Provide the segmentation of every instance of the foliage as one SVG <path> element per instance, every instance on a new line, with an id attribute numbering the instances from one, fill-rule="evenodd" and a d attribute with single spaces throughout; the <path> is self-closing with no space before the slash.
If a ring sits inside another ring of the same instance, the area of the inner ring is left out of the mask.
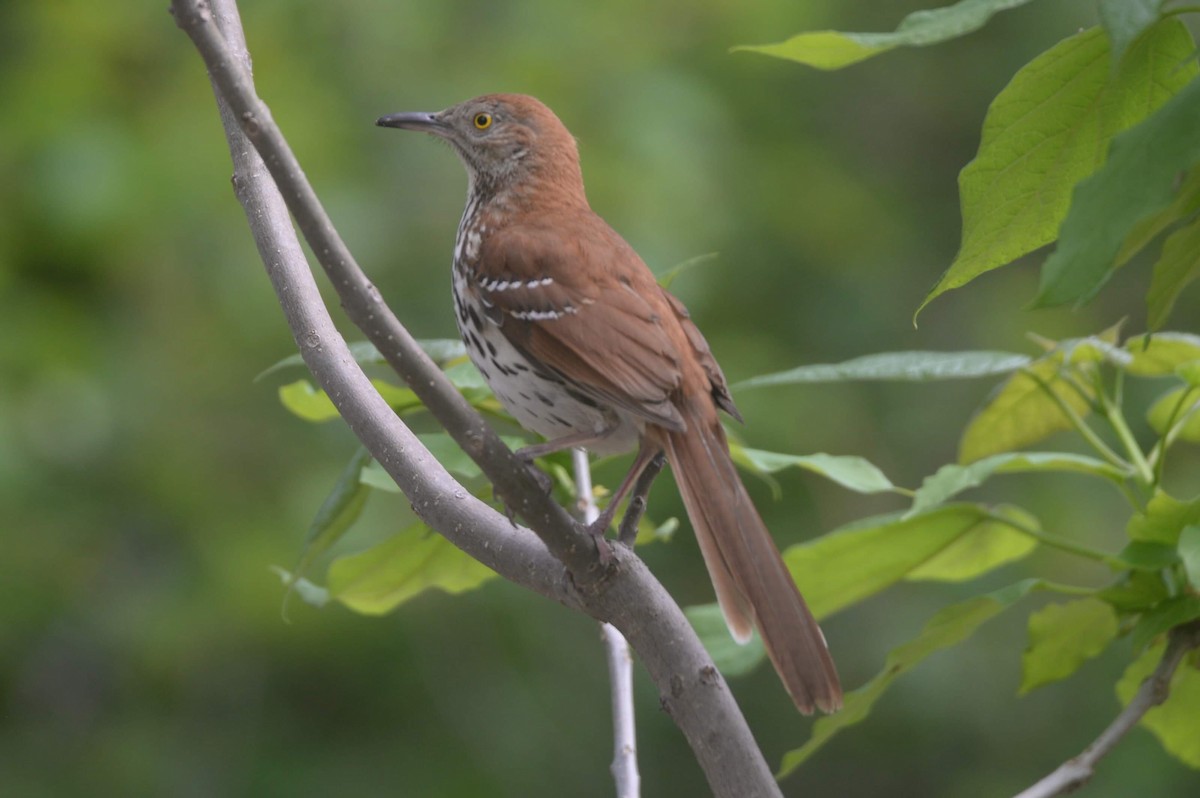
<path id="1" fill-rule="evenodd" d="M 1126 703 L 1157 661 L 1165 633 L 1200 616 L 1195 569 L 1200 496 L 1179 502 L 1163 489 L 1167 453 L 1177 441 L 1195 442 L 1200 402 L 1200 340 L 1187 332 L 1137 336 L 1120 342 L 1119 325 L 1093 337 L 1059 342 L 1036 338 L 1046 352 L 1033 360 L 996 358 L 1008 375 L 977 412 L 961 436 L 959 463 L 942 467 L 916 491 L 910 512 L 833 532 L 786 554 L 818 617 L 867 597 L 904 576 L 917 579 L 928 551 L 944 557 L 965 542 L 945 512 L 974 511 L 991 532 L 953 559 L 968 579 L 1045 545 L 1106 564 L 1115 579 L 1108 587 L 1038 583 L 1039 587 L 1080 597 L 1032 612 L 1020 693 L 1069 677 L 1121 635 L 1131 635 L 1135 651 L 1157 643 L 1129 667 L 1117 690 Z M 1056 240 L 1058 246 L 1043 266 L 1035 307 L 1090 301 L 1115 270 L 1169 228 L 1147 297 L 1149 328 L 1159 329 L 1182 288 L 1199 274 L 1195 243 L 1200 130 L 1200 83 L 1191 33 L 1158 2 L 1100 2 L 1103 27 L 1085 30 L 1052 47 L 1020 70 L 987 111 L 978 155 L 960 174 L 964 236 L 958 256 L 922 304 Z M 1129 500 L 1128 546 L 1110 553 L 1042 531 L 1032 517 L 1012 518 L 983 506 L 943 504 L 953 496 L 1010 471 L 1074 472 L 1115 484 Z M 841 67 L 900 44 L 925 44 L 976 30 L 995 12 L 1020 3 L 962 1 L 952 7 L 909 15 L 894 34 L 802 34 L 781 45 L 747 49 L 828 69 Z M 944 610 L 930 627 L 955 619 L 954 632 L 938 638 L 928 627 L 918 640 L 894 650 L 880 676 L 848 695 L 844 715 L 819 720 L 809 743 L 785 756 L 783 773 L 790 772 L 840 729 L 860 721 L 893 678 L 928 653 L 931 638 L 941 647 L 961 641 L 982 621 L 1032 589 L 1028 581 L 1013 586 L 1005 603 L 986 596 L 980 612 Z M 1142 721 L 1180 761 L 1200 768 L 1194 741 L 1200 739 L 1200 714 L 1195 713 L 1195 670 L 1186 666 L 1177 674 L 1169 700 Z M 1126 377 L 1167 381 L 1167 391 L 1145 411 L 1158 440 L 1146 450 L 1133 435 L 1124 404 Z M 748 387 L 820 380 L 878 378 L 858 360 L 839 366 L 805 367 L 748 381 Z M 1061 430 L 1074 430 L 1097 457 L 1058 452 L 1017 452 Z M 933 356 L 890 352 L 885 363 L 906 363 L 906 373 L 892 368 L 891 378 L 936 374 Z M 991 530 L 1006 530 L 1025 550 L 998 545 Z M 963 362 L 984 361 L 987 353 L 958 353 Z M 977 376 L 966 368 L 951 376 Z M 1095 427 L 1104 426 L 1114 448 Z"/>

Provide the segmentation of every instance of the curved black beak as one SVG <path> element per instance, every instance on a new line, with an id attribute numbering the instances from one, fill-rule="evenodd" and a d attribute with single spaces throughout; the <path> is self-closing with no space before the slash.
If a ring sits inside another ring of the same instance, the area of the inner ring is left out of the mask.
<path id="1" fill-rule="evenodd" d="M 444 125 L 435 113 L 423 112 L 407 112 L 387 115 L 379 118 L 376 122 L 377 126 L 437 133 L 444 129 Z"/>

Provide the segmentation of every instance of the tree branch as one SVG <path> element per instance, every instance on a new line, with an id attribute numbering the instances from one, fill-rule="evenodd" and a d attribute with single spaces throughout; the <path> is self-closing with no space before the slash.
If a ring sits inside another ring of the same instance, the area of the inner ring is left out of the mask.
<path id="1" fill-rule="evenodd" d="M 1120 741 L 1142 718 L 1149 710 L 1165 701 L 1169 694 L 1170 684 L 1173 674 L 1189 652 L 1200 646 L 1200 622 L 1193 622 L 1176 628 L 1171 632 L 1165 652 L 1154 672 L 1146 678 L 1130 702 L 1092 744 L 1077 756 L 1065 762 L 1050 774 L 1016 796 L 1016 798 L 1049 798 L 1074 791 L 1090 780 L 1099 761 L 1111 752 Z"/>
<path id="2" fill-rule="evenodd" d="M 717 797 L 780 796 L 779 789 L 726 685 L 677 605 L 634 554 L 618 546 L 609 569 L 598 568 L 594 544 L 567 513 L 535 485 L 525 466 L 470 407 L 390 312 L 337 235 L 266 107 L 255 94 L 234 0 L 171 0 L 176 21 L 193 41 L 209 70 L 235 165 L 234 185 L 290 327 L 305 362 L 359 439 L 395 480 L 424 521 L 456 545 L 507 578 L 619 628 L 634 647 L 659 690 L 663 707 L 685 734 Z M 538 537 L 510 526 L 506 519 L 473 498 L 447 474 L 378 395 L 350 355 L 324 307 L 280 200 L 280 194 L 335 288 L 348 315 L 496 487 L 497 493 L 529 523 Z M 270 186 L 264 168 L 278 187 Z"/>

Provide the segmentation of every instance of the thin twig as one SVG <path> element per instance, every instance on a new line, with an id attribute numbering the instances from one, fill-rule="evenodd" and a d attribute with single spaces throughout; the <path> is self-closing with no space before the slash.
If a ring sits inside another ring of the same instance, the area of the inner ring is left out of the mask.
<path id="1" fill-rule="evenodd" d="M 1065 762 L 1053 772 L 1026 790 L 1018 794 L 1015 798 L 1047 798 L 1068 793 L 1084 785 L 1093 775 L 1097 765 L 1143 717 L 1149 710 L 1165 701 L 1169 694 L 1170 684 L 1173 674 L 1188 653 L 1200 645 L 1200 622 L 1194 622 L 1173 629 L 1163 656 L 1153 673 L 1143 682 L 1135 696 L 1093 743 L 1077 756 Z"/>
<path id="2" fill-rule="evenodd" d="M 609 671 L 612 705 L 614 744 L 614 757 L 610 767 L 615 782 L 617 798 L 637 798 L 640 794 L 640 775 L 637 761 L 635 715 L 633 691 L 632 658 L 628 643 L 620 631 L 610 624 L 601 622 L 600 627 Z M 586 450 L 577 448 L 572 450 L 575 481 L 580 511 L 584 522 L 590 524 L 598 518 L 600 513 L 593 493 L 590 466 Z"/>
<path id="3" fill-rule="evenodd" d="M 525 467 L 460 395 L 394 317 L 340 240 L 267 108 L 255 93 L 234 0 L 171 0 L 176 23 L 189 35 L 208 68 L 235 163 L 234 183 L 263 260 L 305 362 L 359 439 L 395 480 L 425 522 L 505 577 L 621 628 L 658 688 L 663 708 L 684 733 L 717 798 L 780 797 L 779 788 L 726 685 L 677 604 L 636 556 L 619 546 L 607 571 L 596 568 L 596 551 L 589 536 L 529 478 Z M 538 536 L 511 527 L 505 518 L 471 497 L 440 466 L 383 401 L 354 362 L 322 302 L 279 200 L 280 193 L 329 277 L 347 313 L 495 485 L 499 494 L 526 519 Z"/>

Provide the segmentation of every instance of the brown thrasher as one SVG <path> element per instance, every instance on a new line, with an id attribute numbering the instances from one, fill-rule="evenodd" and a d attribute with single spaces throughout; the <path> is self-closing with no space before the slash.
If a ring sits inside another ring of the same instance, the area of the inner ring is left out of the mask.
<path id="1" fill-rule="evenodd" d="M 615 507 L 634 485 L 643 496 L 665 453 L 673 469 L 729 629 L 739 642 L 746 642 L 756 625 L 783 684 L 801 712 L 836 711 L 843 701 L 838 677 L 823 636 L 736 472 L 718 416 L 718 408 L 741 420 L 719 366 L 682 303 L 662 288 L 634 249 L 588 207 L 575 140 L 554 113 L 532 96 L 498 94 L 476 98 L 436 113 L 400 113 L 379 118 L 377 125 L 429 132 L 452 145 L 469 175 L 468 196 L 453 252 L 453 290 L 458 326 L 471 358 L 505 408 L 522 425 L 548 440 L 521 452 L 529 457 L 578 446 L 605 455 L 638 449 L 634 465 L 592 530 L 602 550 Z"/>

